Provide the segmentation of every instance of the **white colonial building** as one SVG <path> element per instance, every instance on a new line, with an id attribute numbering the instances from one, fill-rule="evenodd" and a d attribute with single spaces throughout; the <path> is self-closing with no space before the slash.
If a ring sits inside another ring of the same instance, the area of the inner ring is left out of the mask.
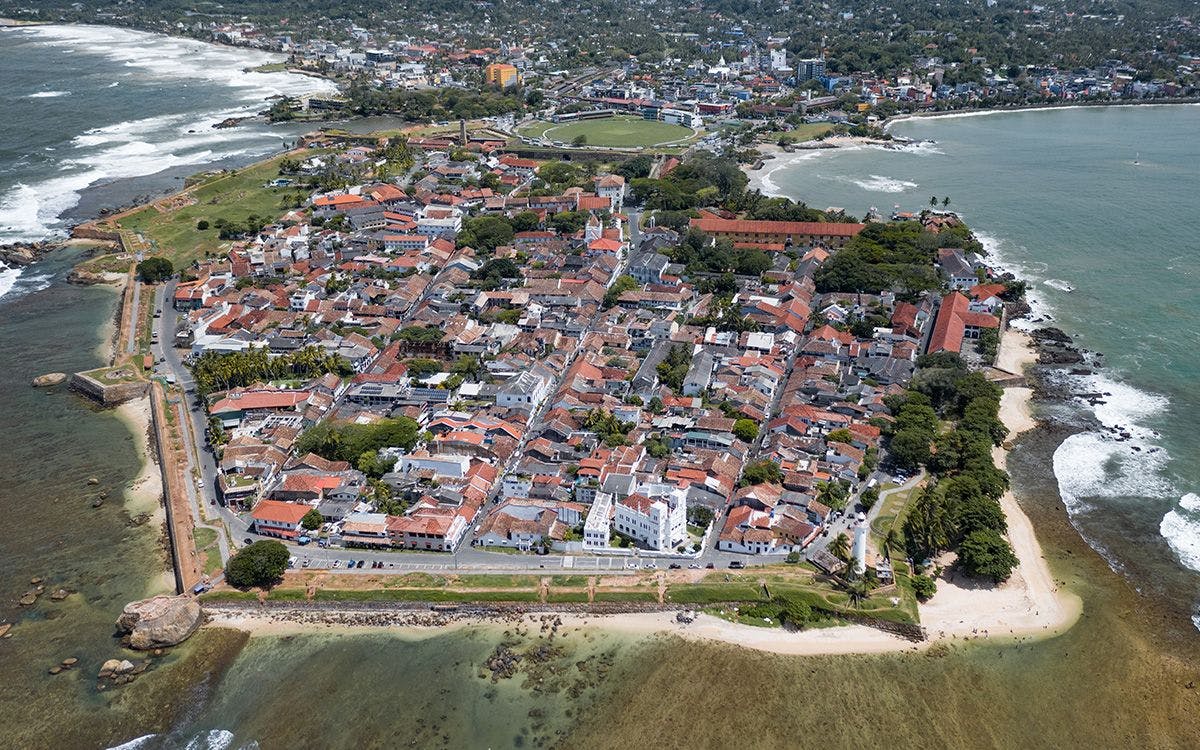
<path id="1" fill-rule="evenodd" d="M 639 486 L 636 492 L 616 501 L 612 528 L 651 550 L 670 551 L 687 541 L 686 520 L 686 491 L 676 486 L 645 484 Z"/>

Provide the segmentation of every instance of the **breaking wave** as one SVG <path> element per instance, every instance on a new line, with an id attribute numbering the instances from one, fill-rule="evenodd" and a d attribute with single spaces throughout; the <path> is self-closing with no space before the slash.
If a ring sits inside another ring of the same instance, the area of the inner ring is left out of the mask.
<path id="1" fill-rule="evenodd" d="M 1189 493 L 1181 497 L 1178 506 L 1169 511 L 1163 518 L 1159 526 L 1160 533 L 1166 540 L 1182 564 L 1194 571 L 1200 572 L 1200 495 Z M 1200 619 L 1195 618 L 1198 626 L 1200 629 Z"/>
<path id="2" fill-rule="evenodd" d="M 919 187 L 918 183 L 879 175 L 871 174 L 865 179 L 855 179 L 851 180 L 854 184 L 867 191 L 890 193 L 901 193 L 907 190 Z"/>
<path id="3" fill-rule="evenodd" d="M 1088 398 L 1080 398 L 1081 404 L 1091 401 L 1093 414 L 1102 427 L 1069 436 L 1057 449 L 1054 456 L 1054 470 L 1063 502 L 1071 514 L 1086 512 L 1095 498 L 1135 497 L 1160 498 L 1172 495 L 1175 489 L 1162 473 L 1170 458 L 1167 452 L 1156 443 L 1157 433 L 1141 424 L 1145 420 L 1166 410 L 1169 402 L 1166 397 L 1144 391 L 1104 374 L 1069 376 L 1071 389 L 1078 394 L 1088 394 Z"/>
<path id="4" fill-rule="evenodd" d="M 54 98 L 63 97 L 71 95 L 71 91 L 56 91 L 53 90 L 49 91 L 43 91 L 34 93 L 27 95 L 27 98 Z"/>
<path id="5" fill-rule="evenodd" d="M 282 72 L 270 73 L 247 72 L 247 68 L 276 60 L 278 56 L 258 51 L 227 48 L 196 41 L 122 29 L 90 26 L 38 26 L 13 30 L 38 46 L 69 50 L 73 53 L 101 57 L 120 66 L 113 69 L 102 65 L 88 73 L 92 77 L 110 75 L 136 85 L 193 87 L 207 84 L 225 104 L 217 109 L 200 109 L 131 119 L 110 124 L 100 124 L 84 133 L 64 133 L 65 139 L 54 152 L 58 160 L 48 166 L 55 174 L 19 173 L 13 181 L 0 187 L 0 242 L 32 242 L 63 234 L 61 216 L 78 204 L 81 192 L 90 186 L 115 180 L 148 176 L 172 168 L 267 154 L 285 144 L 292 136 L 284 130 L 253 127 L 219 131 L 211 126 L 227 118 L 249 116 L 264 108 L 266 98 L 278 94 L 295 95 L 329 89 L 332 83 Z M 34 93 L 33 97 L 63 96 L 71 92 L 54 90 Z M 12 284 L 6 271 L 0 278 L 0 289 Z"/>

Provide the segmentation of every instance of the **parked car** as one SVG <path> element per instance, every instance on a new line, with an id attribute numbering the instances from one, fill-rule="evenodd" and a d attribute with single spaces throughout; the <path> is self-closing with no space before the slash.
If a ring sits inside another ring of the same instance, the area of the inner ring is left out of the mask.
<path id="1" fill-rule="evenodd" d="M 715 569 L 715 564 L 711 562 L 706 565 L 706 569 Z"/>
<path id="2" fill-rule="evenodd" d="M 700 569 L 702 566 L 698 563 L 693 563 L 688 565 L 689 569 Z"/>
<path id="3" fill-rule="evenodd" d="M 249 545 L 253 543 L 254 541 L 251 537 L 247 537 L 243 539 L 243 544 L 245 545 Z"/>
<path id="4" fill-rule="evenodd" d="M 360 569 L 362 568 L 365 562 L 365 560 L 359 560 L 356 567 Z"/>
<path id="5" fill-rule="evenodd" d="M 302 535 L 297 538 L 297 544 L 301 546 L 307 545 L 312 539 L 306 535 Z"/>
<path id="6" fill-rule="evenodd" d="M 677 563 L 672 563 L 667 567 L 672 570 L 681 569 L 681 565 Z"/>
<path id="7" fill-rule="evenodd" d="M 729 563 L 729 569 L 743 569 L 745 566 L 744 562 L 738 560 L 734 560 Z"/>
<path id="8" fill-rule="evenodd" d="M 208 591 L 211 587 L 208 583 L 200 582 L 193 587 L 192 592 L 194 595 L 198 595 Z"/>

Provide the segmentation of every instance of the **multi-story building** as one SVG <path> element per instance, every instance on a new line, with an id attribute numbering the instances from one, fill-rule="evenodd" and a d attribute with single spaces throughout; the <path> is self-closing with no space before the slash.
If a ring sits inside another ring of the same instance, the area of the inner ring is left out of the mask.
<path id="1" fill-rule="evenodd" d="M 489 84 L 498 86 L 502 88 L 507 88 L 519 85 L 521 81 L 518 69 L 514 65 L 503 63 L 492 63 L 485 67 L 485 81 Z"/>
<path id="2" fill-rule="evenodd" d="M 637 489 L 656 493 L 653 497 L 639 492 L 618 500 L 615 505 L 613 529 L 652 550 L 669 551 L 687 541 L 686 524 L 686 491 L 674 486 L 651 489 L 645 486 Z M 656 494 L 661 489 L 668 489 L 661 494 Z"/>

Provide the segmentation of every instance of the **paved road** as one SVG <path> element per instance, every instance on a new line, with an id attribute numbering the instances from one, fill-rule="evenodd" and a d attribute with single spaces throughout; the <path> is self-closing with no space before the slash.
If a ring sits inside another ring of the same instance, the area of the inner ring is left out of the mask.
<path id="1" fill-rule="evenodd" d="M 180 314 L 169 305 L 177 283 L 173 280 L 156 289 L 156 310 L 161 310 L 161 317 L 157 319 L 159 342 L 152 345 L 152 353 L 156 360 L 165 360 L 155 366 L 155 374 L 173 375 L 184 394 L 176 406 L 182 424 L 189 424 L 191 440 L 186 440 L 189 478 L 194 475 L 193 469 L 198 468 L 203 487 L 196 487 L 189 481 L 189 494 L 194 498 L 194 516 L 199 519 L 199 508 L 206 504 L 204 516 L 221 520 L 235 537 L 246 530 L 247 524 L 235 514 L 217 503 L 216 491 L 217 469 L 214 457 L 206 442 L 206 419 L 204 411 L 197 400 L 191 375 L 182 360 L 181 350 L 175 348 L 174 343 L 177 320 Z M 231 551 L 225 532 L 220 532 L 222 560 L 227 559 Z M 219 530 L 219 525 L 208 525 Z"/>

